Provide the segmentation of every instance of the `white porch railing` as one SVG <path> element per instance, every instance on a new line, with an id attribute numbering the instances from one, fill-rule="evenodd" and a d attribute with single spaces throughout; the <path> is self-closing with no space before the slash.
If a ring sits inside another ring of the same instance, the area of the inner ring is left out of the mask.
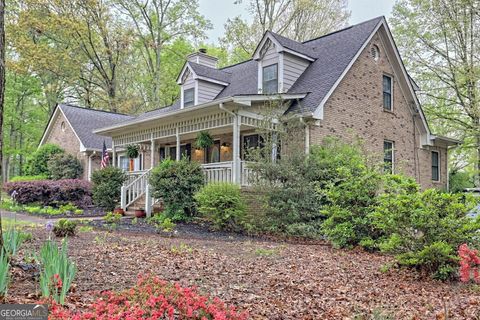
<path id="1" fill-rule="evenodd" d="M 205 164 L 201 165 L 204 172 L 205 178 L 205 183 L 218 182 L 227 182 L 231 183 L 233 180 L 233 161 L 229 161 L 225 162 L 221 162 Z M 248 162 L 244 161 L 241 161 L 240 169 L 241 169 L 240 177 L 241 185 L 246 186 L 253 184 L 254 175 L 253 170 L 248 167 Z"/>
<path id="2" fill-rule="evenodd" d="M 130 172 L 128 176 L 127 180 L 121 188 L 121 207 L 125 210 L 138 199 L 143 195 L 144 195 L 147 190 L 148 181 L 150 174 L 151 168 L 150 170 L 139 172 Z"/>
<path id="3" fill-rule="evenodd" d="M 121 188 L 121 208 L 125 210 L 138 199 L 143 196 L 145 196 L 145 209 L 147 216 L 150 216 L 156 200 L 152 196 L 152 191 L 148 182 L 150 175 L 151 169 L 144 171 L 129 172 L 127 180 Z M 226 162 L 220 162 L 201 165 L 205 178 L 205 183 L 220 182 L 233 182 L 233 161 Z M 243 186 L 250 186 L 254 181 L 255 175 L 252 169 L 248 167 L 248 162 L 242 161 L 240 163 L 240 184 Z"/>

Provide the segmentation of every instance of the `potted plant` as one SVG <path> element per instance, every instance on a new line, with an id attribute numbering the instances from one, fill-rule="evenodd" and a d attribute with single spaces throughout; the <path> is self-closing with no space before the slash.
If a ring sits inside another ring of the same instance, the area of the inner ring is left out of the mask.
<path id="1" fill-rule="evenodd" d="M 139 153 L 139 146 L 137 145 L 128 145 L 126 148 L 126 154 L 129 159 L 130 159 L 129 168 L 130 171 L 133 171 L 134 167 L 134 159 L 138 157 Z"/>
<path id="2" fill-rule="evenodd" d="M 122 208 L 118 207 L 116 208 L 115 208 L 113 212 L 116 214 L 125 215 L 125 212 Z"/>
<path id="3" fill-rule="evenodd" d="M 141 218 L 146 217 L 146 214 L 144 209 L 138 208 L 140 209 L 135 209 L 135 217 L 137 218 Z"/>
<path id="4" fill-rule="evenodd" d="M 197 134 L 197 135 L 195 143 L 195 146 L 200 149 L 204 149 L 208 148 L 214 144 L 214 140 L 208 131 L 202 131 Z"/>

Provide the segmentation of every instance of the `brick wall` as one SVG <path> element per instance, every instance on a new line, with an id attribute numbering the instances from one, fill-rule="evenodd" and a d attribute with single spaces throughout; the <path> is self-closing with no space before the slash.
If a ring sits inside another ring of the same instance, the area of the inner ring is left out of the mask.
<path id="1" fill-rule="evenodd" d="M 383 140 L 389 140 L 394 141 L 394 165 L 396 173 L 402 173 L 415 178 L 420 182 L 423 188 L 432 187 L 445 187 L 447 179 L 446 168 L 447 162 L 446 149 L 437 147 L 441 154 L 441 178 L 439 184 L 431 181 L 431 165 L 430 150 L 420 148 L 419 132 L 414 123 L 414 119 L 407 100 L 397 80 L 400 75 L 396 75 L 386 54 L 380 37 L 377 33 L 369 43 L 324 106 L 324 119 L 319 121 L 319 125 L 310 125 L 310 144 L 320 144 L 326 136 L 336 136 L 350 142 L 355 141 L 358 136 L 364 141 L 364 149 L 378 160 L 383 159 Z M 384 73 L 393 77 L 393 112 L 384 111 L 382 90 Z M 377 62 L 370 56 L 370 50 L 373 44 L 377 45 L 380 49 L 380 57 Z"/>

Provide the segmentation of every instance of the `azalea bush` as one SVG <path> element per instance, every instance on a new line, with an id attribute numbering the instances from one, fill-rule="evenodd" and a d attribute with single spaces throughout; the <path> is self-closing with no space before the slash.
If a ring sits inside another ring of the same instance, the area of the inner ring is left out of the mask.
<path id="1" fill-rule="evenodd" d="M 474 243 L 480 229 L 480 218 L 471 218 L 466 215 L 475 205 L 475 199 L 461 194 L 450 194 L 434 189 L 430 189 L 420 192 L 418 184 L 412 179 L 394 176 L 386 180 L 383 193 L 379 195 L 375 209 L 371 216 L 373 227 L 384 235 L 377 240 L 377 246 L 381 251 L 394 254 L 401 265 L 409 266 L 424 270 L 431 274 L 436 278 L 445 279 L 452 277 L 456 273 L 458 260 L 457 250 L 462 243 Z"/>
<path id="2" fill-rule="evenodd" d="M 74 236 L 76 233 L 77 222 L 72 220 L 66 219 L 59 219 L 57 223 L 55 225 L 53 229 L 53 233 L 58 237 Z"/>
<path id="3" fill-rule="evenodd" d="M 119 292 L 107 291 L 84 311 L 76 313 L 57 305 L 53 304 L 49 317 L 50 320 L 70 319 L 79 320 L 95 319 L 99 320 L 148 319 L 196 319 L 201 320 L 205 319 L 222 320 L 241 320 L 248 319 L 248 313 L 237 311 L 235 307 L 227 305 L 218 298 L 210 298 L 199 293 L 196 288 L 185 288 L 177 284 L 173 284 L 155 277 L 140 277 L 137 283 L 133 288 Z"/>
<path id="4" fill-rule="evenodd" d="M 76 273 L 76 265 L 69 259 L 67 251 L 67 241 L 63 239 L 61 248 L 60 250 L 54 241 L 49 240 L 44 243 L 40 251 L 40 255 L 36 258 L 40 263 L 40 287 L 43 297 L 52 299 L 58 303 L 63 304 L 65 303 L 65 299 L 69 291 Z"/>
<path id="5" fill-rule="evenodd" d="M 50 206 L 59 207 L 59 206 L 71 203 L 81 208 L 83 208 L 91 204 L 91 185 L 88 181 L 76 179 L 68 179 L 64 180 L 46 180 L 36 181 L 14 182 L 9 182 L 4 184 L 3 188 L 10 196 L 14 195 L 14 200 L 19 204 L 26 204 L 37 203 L 43 206 Z"/>
<path id="6" fill-rule="evenodd" d="M 240 230 L 242 227 L 244 214 L 246 208 L 244 199 L 242 197 L 240 188 L 238 185 L 229 183 L 211 183 L 201 188 L 195 196 L 195 200 L 197 201 L 199 214 L 200 213 L 211 222 L 215 228 L 229 230 Z"/>
<path id="7" fill-rule="evenodd" d="M 153 190 L 153 196 L 158 199 L 162 199 L 165 206 L 165 213 L 170 217 L 176 216 L 175 220 L 179 219 L 176 217 L 187 218 L 193 216 L 196 210 L 194 195 L 205 183 L 203 173 L 200 164 L 194 161 L 190 161 L 184 157 L 178 161 L 174 161 L 167 159 L 163 161 L 151 171 L 149 182 Z"/>
<path id="8" fill-rule="evenodd" d="M 478 250 L 469 248 L 467 244 L 462 244 L 458 250 L 458 254 L 460 258 L 460 271 L 459 269 L 460 277 L 461 282 L 469 282 L 472 280 L 477 283 L 480 283 L 480 256 Z"/>

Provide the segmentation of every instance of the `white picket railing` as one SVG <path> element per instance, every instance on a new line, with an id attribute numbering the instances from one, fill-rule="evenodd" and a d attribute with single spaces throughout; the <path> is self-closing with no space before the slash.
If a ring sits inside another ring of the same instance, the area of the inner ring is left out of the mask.
<path id="1" fill-rule="evenodd" d="M 121 188 L 121 205 L 122 209 L 127 210 L 128 206 L 129 206 L 143 195 L 144 195 L 147 190 L 148 181 L 150 174 L 151 169 L 146 171 L 140 172 L 130 172 L 126 182 Z"/>
<path id="2" fill-rule="evenodd" d="M 152 191 L 148 182 L 150 175 L 151 170 L 143 171 L 129 172 L 128 178 L 121 189 L 121 207 L 125 210 L 138 199 L 143 196 L 145 196 L 145 209 L 148 217 L 150 215 L 156 201 L 152 196 Z M 201 166 L 204 173 L 206 183 L 219 182 L 233 182 L 233 161 L 228 161 L 226 162 L 222 162 L 203 164 Z M 240 181 L 242 186 L 248 186 L 254 183 L 255 174 L 246 161 L 241 161 L 240 166 Z"/>
<path id="3" fill-rule="evenodd" d="M 205 183 L 216 182 L 232 182 L 233 162 L 229 161 L 227 162 L 221 162 L 205 164 L 201 164 L 205 177 Z"/>

